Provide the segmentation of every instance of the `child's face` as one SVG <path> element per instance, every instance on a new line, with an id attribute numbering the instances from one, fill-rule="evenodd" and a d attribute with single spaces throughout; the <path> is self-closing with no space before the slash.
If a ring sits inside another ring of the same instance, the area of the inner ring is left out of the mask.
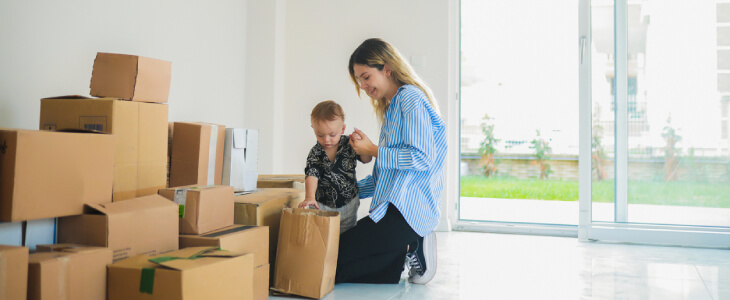
<path id="1" fill-rule="evenodd" d="M 336 118 L 335 120 L 329 121 L 328 120 L 316 121 L 311 124 L 318 142 L 325 150 L 332 149 L 332 148 L 337 149 L 341 136 L 345 130 L 345 125 L 342 119 Z"/>

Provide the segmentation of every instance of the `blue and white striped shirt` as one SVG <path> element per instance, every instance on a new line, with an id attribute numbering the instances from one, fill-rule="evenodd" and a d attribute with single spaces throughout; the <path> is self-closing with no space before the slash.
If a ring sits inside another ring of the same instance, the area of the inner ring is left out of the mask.
<path id="1" fill-rule="evenodd" d="M 371 175 L 358 182 L 360 198 L 374 197 L 370 208 L 370 218 L 377 223 L 383 218 L 390 202 L 399 210 L 409 225 L 422 237 L 433 231 L 439 223 L 440 215 L 440 199 L 444 185 L 444 167 L 447 148 L 445 123 L 431 105 L 426 96 L 419 88 L 411 85 L 404 85 L 398 89 L 386 112 L 384 122 L 381 127 L 378 155 Z"/>

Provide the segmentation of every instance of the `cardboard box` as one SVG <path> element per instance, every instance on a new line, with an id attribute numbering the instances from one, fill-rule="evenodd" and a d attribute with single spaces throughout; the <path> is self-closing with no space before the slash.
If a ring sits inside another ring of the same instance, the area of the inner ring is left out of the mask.
<path id="1" fill-rule="evenodd" d="M 29 253 L 29 248 L 14 246 L 0 245 L 0 270 L 4 270 L 0 274 L 0 299 L 15 300 L 22 300 L 26 299 L 27 295 L 28 269 Z"/>
<path id="2" fill-rule="evenodd" d="M 114 136 L 104 134 L 52 132 L 12 129 L 0 129 L 0 221 L 12 222 L 26 220 L 49 218 L 79 214 L 83 212 L 83 203 L 101 203 L 110 201 L 114 166 L 115 140 Z"/>
<path id="3" fill-rule="evenodd" d="M 236 191 L 251 191 L 257 189 L 258 165 L 258 158 L 257 154 L 258 148 L 258 131 L 253 129 L 235 128 L 226 128 L 223 163 L 222 184 L 233 186 Z"/>
<path id="4" fill-rule="evenodd" d="M 160 195 L 174 202 L 179 205 L 179 233 L 184 234 L 201 234 L 229 226 L 233 225 L 233 211 L 234 207 L 233 196 L 234 196 L 233 187 L 227 186 L 183 186 L 185 187 L 170 188 L 158 190 Z"/>
<path id="5" fill-rule="evenodd" d="M 225 136 L 225 127 L 221 125 L 202 123 L 196 123 L 174 122 L 174 128 L 173 147 L 171 155 L 170 187 L 174 187 L 190 185 L 222 185 L 223 156 Z"/>
<path id="6" fill-rule="evenodd" d="M 56 299 L 104 300 L 106 296 L 106 290 L 107 284 L 106 279 L 107 265 L 112 264 L 112 252 L 109 248 L 89 247 L 65 244 L 67 245 L 38 245 L 38 252 L 29 255 L 28 276 L 28 289 L 27 294 L 29 300 Z"/>
<path id="7" fill-rule="evenodd" d="M 298 189 L 305 190 L 305 174 L 285 174 L 283 175 L 259 175 L 257 184 L 258 188 L 293 188 Z"/>
<path id="8" fill-rule="evenodd" d="M 269 299 L 269 292 L 270 264 L 259 266 L 254 269 L 253 288 L 253 300 L 264 300 Z"/>
<path id="9" fill-rule="evenodd" d="M 254 266 L 257 267 L 264 265 L 269 264 L 269 254 L 268 250 L 269 230 L 268 226 L 255 226 L 233 225 L 228 227 L 205 234 L 201 235 L 179 235 L 179 242 L 180 248 L 211 246 L 217 247 L 224 250 L 241 253 L 250 253 L 254 254 Z"/>
<path id="10" fill-rule="evenodd" d="M 340 229 L 340 216 L 338 212 L 334 212 L 306 209 L 288 209 L 283 210 L 276 261 L 274 286 L 272 290 L 279 292 L 314 298 L 322 298 L 334 288 L 337 261 Z"/>
<path id="11" fill-rule="evenodd" d="M 108 267 L 108 300 L 146 299 L 150 300 L 161 299 L 201 300 L 216 299 L 253 299 L 253 254 L 239 254 L 226 251 L 218 251 L 208 247 L 195 247 L 172 252 L 161 256 L 152 257 L 143 255 L 132 257 L 113 264 Z"/>
<path id="12" fill-rule="evenodd" d="M 253 254 L 253 264 L 255 268 L 253 276 L 254 278 L 254 299 L 258 300 L 263 299 L 268 299 L 269 292 L 270 274 L 269 253 L 268 249 L 269 241 L 269 228 L 266 226 L 254 226 L 235 225 L 203 235 L 180 235 L 180 248 L 207 246 L 219 247 L 220 249 L 240 253 L 249 253 Z"/>
<path id="13" fill-rule="evenodd" d="M 144 102 L 167 102 L 170 88 L 171 72 L 171 62 L 132 55 L 106 53 L 98 52 L 94 62 L 90 86 L 90 94 L 99 97 L 111 97 Z"/>
<path id="14" fill-rule="evenodd" d="M 110 133 L 116 137 L 116 155 L 114 159 L 113 201 L 124 200 L 158 193 L 158 189 L 166 187 L 167 145 L 167 131 L 168 105 L 160 104 L 131 102 L 112 98 L 91 99 L 79 96 L 63 96 L 60 97 L 41 99 L 40 128 L 47 130 L 70 129 L 87 129 Z"/>
<path id="15" fill-rule="evenodd" d="M 143 254 L 157 255 L 178 249 L 178 206 L 159 195 L 151 195 L 124 201 L 86 205 L 84 215 L 59 218 L 58 225 L 58 243 L 69 243 L 110 248 L 113 252 L 113 260 L 117 261 L 134 255 Z"/>
<path id="16" fill-rule="evenodd" d="M 304 191 L 293 189 L 260 189 L 255 192 L 243 195 L 238 195 L 234 197 L 235 206 L 234 211 L 234 224 L 246 225 L 269 226 L 269 263 L 273 266 L 275 261 L 276 247 L 278 240 L 280 221 L 283 208 L 296 207 L 304 200 Z"/>

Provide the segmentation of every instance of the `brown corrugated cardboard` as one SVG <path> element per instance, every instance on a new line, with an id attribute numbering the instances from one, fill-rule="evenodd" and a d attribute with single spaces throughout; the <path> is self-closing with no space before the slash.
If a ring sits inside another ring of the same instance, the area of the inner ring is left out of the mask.
<path id="1" fill-rule="evenodd" d="M 292 188 L 304 190 L 305 188 L 305 174 L 284 174 L 282 175 L 259 175 L 257 185 L 258 188 Z"/>
<path id="2" fill-rule="evenodd" d="M 268 256 L 268 250 L 269 228 L 265 226 L 234 225 L 202 235 L 180 235 L 179 239 L 181 248 L 208 246 L 214 246 L 224 250 L 241 253 L 250 253 L 254 254 L 254 266 L 258 267 L 269 263 Z"/>
<path id="3" fill-rule="evenodd" d="M 94 96 L 120 98 L 134 101 L 163 103 L 168 101 L 171 75 L 171 63 L 166 61 L 132 55 L 106 53 L 98 52 L 94 63 L 90 86 L 90 94 Z"/>
<path id="4" fill-rule="evenodd" d="M 234 213 L 234 224 L 247 225 L 269 226 L 269 263 L 273 266 L 275 261 L 276 247 L 279 231 L 281 212 L 283 208 L 292 207 L 297 207 L 299 203 L 303 201 L 305 191 L 294 189 L 281 188 L 283 189 L 260 189 L 255 192 L 243 195 L 238 195 L 234 197 L 235 206 Z"/>
<path id="5" fill-rule="evenodd" d="M 29 248 L 23 247 L 0 245 L 0 299 L 15 300 L 22 300 L 26 299 L 27 295 L 28 267 L 29 255 Z"/>
<path id="6" fill-rule="evenodd" d="M 36 253 L 30 255 L 28 269 L 28 299 L 68 299 L 91 300 L 104 300 L 106 296 L 106 279 L 107 265 L 112 264 L 112 252 L 109 248 L 87 247 L 78 245 L 64 244 L 62 245 L 38 245 Z"/>
<path id="7" fill-rule="evenodd" d="M 113 251 L 113 260 L 117 261 L 133 255 L 144 254 L 156 255 L 178 249 L 178 205 L 158 195 L 151 195 L 124 201 L 86 205 L 84 215 L 59 218 L 58 223 L 58 243 L 70 243 L 93 246 L 108 247 Z"/>
<path id="8" fill-rule="evenodd" d="M 221 185 L 222 179 L 223 157 L 225 134 L 225 127 L 222 125 L 203 123 L 174 122 L 174 128 L 173 147 L 171 155 L 170 187 L 175 187 L 189 185 Z"/>
<path id="9" fill-rule="evenodd" d="M 235 225 L 203 235 L 180 235 L 180 248 L 207 246 L 211 246 L 218 247 L 223 250 L 241 253 L 253 253 L 255 270 L 254 271 L 254 299 L 259 300 L 268 298 L 269 284 L 269 250 L 268 252 L 269 228 L 266 226 L 254 226 Z"/>
<path id="10" fill-rule="evenodd" d="M 0 129 L 0 221 L 10 222 L 82 214 L 84 203 L 101 203 L 110 201 L 114 166 L 115 137 L 111 135 L 87 133 L 69 133 L 8 129 Z"/>
<path id="11" fill-rule="evenodd" d="M 313 298 L 322 298 L 333 289 L 334 285 L 338 251 L 340 228 L 340 215 L 336 212 L 306 209 L 288 209 L 283 209 L 275 269 L 274 286 L 272 290 L 288 294 L 293 294 Z"/>
<path id="12" fill-rule="evenodd" d="M 166 187 L 167 149 L 167 128 L 168 106 L 163 104 L 130 102 L 113 98 L 90 99 L 80 96 L 63 96 L 59 97 L 41 99 L 40 129 L 50 130 L 67 129 L 90 129 L 112 134 L 117 137 L 113 187 L 113 202 L 157 193 L 158 189 Z"/>
<path id="13" fill-rule="evenodd" d="M 269 299 L 269 288 L 270 268 L 270 264 L 259 266 L 254 269 L 254 276 L 253 280 L 254 282 L 253 286 L 254 300 L 264 300 Z"/>
<path id="14" fill-rule="evenodd" d="M 108 267 L 108 300 L 146 299 L 150 300 L 163 299 L 197 300 L 220 299 L 253 299 L 253 255 L 232 253 L 227 251 L 218 251 L 210 247 L 195 247 L 172 252 L 163 255 L 151 257 L 144 255 L 136 256 L 114 263 Z"/>
<path id="15" fill-rule="evenodd" d="M 184 234 L 201 234 L 229 226 L 233 225 L 234 194 L 232 186 L 184 186 L 182 187 L 160 189 L 159 194 L 179 205 L 179 233 Z"/>

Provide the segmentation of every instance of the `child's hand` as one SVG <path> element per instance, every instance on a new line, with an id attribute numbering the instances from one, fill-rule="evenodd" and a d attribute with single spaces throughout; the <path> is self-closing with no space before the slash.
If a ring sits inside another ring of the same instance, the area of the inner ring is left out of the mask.
<path id="1" fill-rule="evenodd" d="M 378 147 L 373 144 L 364 132 L 356 128 L 355 128 L 353 133 L 350 136 L 351 138 L 349 142 L 350 144 L 357 154 L 362 155 L 377 156 L 378 151 Z"/>
<path id="2" fill-rule="evenodd" d="M 303 202 L 300 203 L 298 207 L 302 209 L 307 208 L 311 205 L 315 206 L 317 209 L 321 209 L 315 199 L 311 198 L 305 198 Z"/>

